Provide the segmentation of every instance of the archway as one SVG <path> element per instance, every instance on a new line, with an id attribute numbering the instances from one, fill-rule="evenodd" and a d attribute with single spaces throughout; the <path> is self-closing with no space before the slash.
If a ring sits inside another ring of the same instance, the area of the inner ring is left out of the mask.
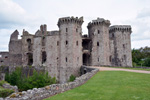
<path id="1" fill-rule="evenodd" d="M 83 65 L 90 65 L 90 55 L 86 54 L 83 54 Z"/>

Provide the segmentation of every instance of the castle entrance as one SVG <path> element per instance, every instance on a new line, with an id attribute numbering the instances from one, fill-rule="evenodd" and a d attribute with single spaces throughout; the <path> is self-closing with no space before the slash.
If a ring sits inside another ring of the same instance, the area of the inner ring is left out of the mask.
<path id="1" fill-rule="evenodd" d="M 86 54 L 83 54 L 83 65 L 90 65 L 90 55 Z"/>

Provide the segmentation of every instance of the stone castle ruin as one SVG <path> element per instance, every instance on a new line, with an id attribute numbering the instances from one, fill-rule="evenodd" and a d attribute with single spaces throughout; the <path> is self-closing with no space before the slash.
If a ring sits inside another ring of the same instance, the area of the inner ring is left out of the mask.
<path id="1" fill-rule="evenodd" d="M 82 29 L 83 17 L 78 18 L 70 17 L 66 17 L 62 18 L 59 18 L 58 23 L 59 31 L 47 31 L 47 25 L 41 25 L 40 28 L 34 35 L 23 29 L 22 39 L 18 39 L 19 32 L 17 30 L 12 33 L 10 38 L 9 47 L 9 52 L 0 52 L 0 65 L 11 66 L 30 66 L 28 65 L 39 67 L 45 67 L 45 69 L 52 77 L 56 77 L 60 82 L 66 82 L 72 74 L 76 76 L 80 75 L 80 68 L 82 65 L 93 66 L 123 66 L 132 67 L 131 44 L 130 36 L 132 31 L 130 25 L 118 25 L 110 26 L 110 21 L 102 18 L 98 18 L 88 23 L 88 35 L 82 35 Z"/>

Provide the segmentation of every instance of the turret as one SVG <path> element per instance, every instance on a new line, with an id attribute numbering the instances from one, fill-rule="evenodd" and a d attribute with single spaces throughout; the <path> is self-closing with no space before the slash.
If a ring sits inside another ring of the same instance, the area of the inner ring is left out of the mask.
<path id="1" fill-rule="evenodd" d="M 121 32 L 127 32 L 132 33 L 132 30 L 130 25 L 113 25 L 115 26 L 111 26 L 109 29 L 110 34 L 112 32 L 120 31 Z"/>
<path id="2" fill-rule="evenodd" d="M 65 17 L 63 18 L 59 18 L 58 23 L 59 30 L 60 34 L 60 82 L 67 82 L 71 74 L 78 76 L 79 74 L 80 68 L 82 64 L 82 33 L 82 28 L 81 26 L 83 22 L 83 17 L 77 18 L 79 17 L 73 18 L 75 17 Z"/>
<path id="3" fill-rule="evenodd" d="M 62 17 L 64 18 L 59 18 L 58 22 L 57 26 L 58 25 L 59 28 L 61 26 L 59 25 L 66 24 L 70 24 L 68 23 L 83 25 L 81 24 L 85 21 L 83 21 L 83 17 L 77 18 L 79 17 L 73 18 L 75 17 Z"/>
<path id="4" fill-rule="evenodd" d="M 131 47 L 131 41 L 130 36 L 132 32 L 131 26 L 129 25 L 113 25 L 115 26 L 111 26 L 109 29 L 110 39 L 112 48 L 111 46 L 111 54 L 114 54 L 112 55 L 111 55 L 111 59 L 110 59 L 113 66 L 117 66 L 132 67 L 132 62 Z"/>
<path id="5" fill-rule="evenodd" d="M 47 25 L 45 24 L 40 26 L 40 30 L 43 35 L 46 35 L 47 31 Z"/>
<path id="6" fill-rule="evenodd" d="M 104 65 L 110 65 L 109 58 L 109 29 L 110 21 L 108 20 L 106 20 L 102 18 L 96 18 L 98 19 L 91 21 L 93 22 L 89 22 L 87 27 L 88 29 L 89 36 L 92 40 L 92 51 L 91 55 L 92 59 L 92 65 L 99 65 L 97 66 Z"/>

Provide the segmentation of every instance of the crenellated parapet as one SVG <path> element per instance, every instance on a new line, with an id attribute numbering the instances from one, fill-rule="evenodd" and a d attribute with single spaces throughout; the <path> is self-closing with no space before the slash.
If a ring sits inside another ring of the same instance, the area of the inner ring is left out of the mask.
<path id="1" fill-rule="evenodd" d="M 113 26 L 112 26 L 109 28 L 109 32 L 114 32 L 118 31 L 125 32 L 132 32 L 132 29 L 130 25 L 115 25 Z"/>
<path id="2" fill-rule="evenodd" d="M 58 22 L 57 26 L 58 25 L 59 28 L 61 24 L 74 23 L 82 25 L 82 24 L 84 21 L 83 22 L 83 17 L 77 18 L 79 17 L 62 17 L 64 18 L 59 18 Z"/>
<path id="3" fill-rule="evenodd" d="M 92 20 L 92 22 L 89 22 L 87 28 L 89 28 L 93 26 L 104 25 L 109 26 L 111 24 L 109 20 L 106 20 L 102 18 L 97 18 L 96 20 Z"/>

